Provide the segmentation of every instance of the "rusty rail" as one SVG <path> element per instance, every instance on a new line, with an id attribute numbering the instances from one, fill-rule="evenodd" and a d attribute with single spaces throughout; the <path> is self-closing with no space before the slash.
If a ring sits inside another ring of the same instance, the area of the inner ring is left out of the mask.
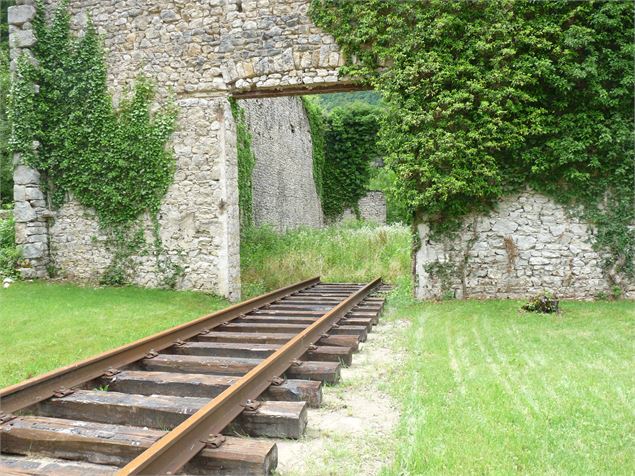
<path id="1" fill-rule="evenodd" d="M 270 385 L 274 379 L 280 376 L 291 366 L 297 364 L 297 359 L 343 316 L 357 305 L 381 283 L 381 279 L 376 279 L 342 302 L 293 338 L 193 415 L 151 446 L 117 473 L 117 476 L 160 474 L 174 474 L 206 446 L 210 435 L 218 434 Z"/>
<path id="2" fill-rule="evenodd" d="M 190 322 L 167 330 L 79 362 L 0 390 L 0 409 L 6 413 L 15 412 L 51 397 L 61 388 L 68 388 L 80 385 L 103 375 L 110 369 L 124 366 L 139 360 L 149 353 L 158 351 L 174 345 L 178 341 L 191 338 L 202 332 L 232 320 L 253 309 L 267 305 L 285 296 L 315 285 L 319 282 L 319 276 L 298 283 L 237 304 L 225 309 L 202 317 Z"/>

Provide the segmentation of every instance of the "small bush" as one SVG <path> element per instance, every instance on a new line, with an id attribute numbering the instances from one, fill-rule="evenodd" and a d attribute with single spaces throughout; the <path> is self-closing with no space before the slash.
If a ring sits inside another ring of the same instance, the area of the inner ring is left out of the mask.
<path id="1" fill-rule="evenodd" d="M 18 277 L 18 264 L 21 256 L 15 242 L 15 226 L 13 218 L 9 218 L 7 219 L 0 219 L 0 277 L 9 277 L 14 278 Z"/>
<path id="2" fill-rule="evenodd" d="M 543 292 L 534 297 L 526 304 L 522 306 L 522 309 L 529 312 L 546 313 L 559 313 L 559 301 L 553 293 Z"/>

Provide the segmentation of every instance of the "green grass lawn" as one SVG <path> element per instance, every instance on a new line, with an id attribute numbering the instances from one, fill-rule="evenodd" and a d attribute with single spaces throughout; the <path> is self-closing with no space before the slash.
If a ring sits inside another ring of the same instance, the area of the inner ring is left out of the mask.
<path id="1" fill-rule="evenodd" d="M 226 300 L 200 293 L 186 292 L 175 292 L 134 288 L 98 288 L 78 287 L 74 285 L 18 282 L 7 289 L 0 289 L 0 387 L 6 386 L 151 334 L 193 319 L 228 305 Z"/>
<path id="2" fill-rule="evenodd" d="M 559 316 L 519 313 L 520 301 L 455 301 L 389 307 L 390 319 L 406 319 L 411 324 L 395 339 L 395 346 L 406 350 L 407 359 L 385 387 L 401 404 L 402 414 L 397 434 L 398 448 L 394 463 L 383 472 L 391 475 L 406 474 L 633 474 L 635 466 L 635 370 L 634 366 L 635 306 L 634 302 L 564 302 Z"/>
<path id="3" fill-rule="evenodd" d="M 634 474 L 635 462 L 635 302 L 564 302 L 562 315 L 552 316 L 521 313 L 519 301 L 450 301 L 439 303 L 415 303 L 410 297 L 410 236 L 407 226 L 346 225 L 314 231 L 300 230 L 277 237 L 269 230 L 254 230 L 243 242 L 242 272 L 247 295 L 261 293 L 319 273 L 327 280 L 366 281 L 379 275 L 398 285 L 388 301 L 384 320 L 400 320 L 392 338 L 394 349 L 404 356 L 395 370 L 378 372 L 379 387 L 394 399 L 402 415 L 392 441 L 375 448 L 388 462 L 382 472 L 386 475 L 455 474 Z M 226 301 L 203 294 L 130 288 L 93 289 L 54 283 L 19 283 L 0 291 L 0 387 L 11 384 L 186 321 L 228 305 Z M 333 467 L 357 457 L 339 446 Z"/>

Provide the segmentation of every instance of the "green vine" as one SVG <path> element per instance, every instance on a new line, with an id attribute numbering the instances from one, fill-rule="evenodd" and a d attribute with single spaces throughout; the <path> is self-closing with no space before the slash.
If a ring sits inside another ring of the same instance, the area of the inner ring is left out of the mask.
<path id="1" fill-rule="evenodd" d="M 336 219 L 349 207 L 357 212 L 358 202 L 367 192 L 371 177 L 371 163 L 378 155 L 377 136 L 382 108 L 359 102 L 336 107 L 328 113 L 322 110 L 318 103 L 309 98 L 304 98 L 304 106 L 309 120 L 313 149 L 313 163 L 314 177 L 325 216 L 330 219 Z"/>
<path id="2" fill-rule="evenodd" d="M 615 282 L 634 275 L 635 241 L 633 119 L 633 3 L 628 1 L 594 2 L 491 0 L 470 2 L 378 0 L 312 0 L 310 14 L 315 23 L 334 36 L 347 60 L 340 74 L 353 76 L 381 92 L 387 113 L 380 126 L 381 145 L 387 154 L 386 164 L 395 174 L 394 196 L 427 221 L 438 234 L 455 230 L 468 213 L 488 211 L 504 195 L 528 186 L 582 212 L 582 217 L 596 227 L 595 248 L 608 257 L 605 264 L 608 277 Z"/>
<path id="3" fill-rule="evenodd" d="M 362 103 L 355 103 L 346 107 L 338 107 L 332 110 L 328 117 L 328 125 L 326 131 L 326 158 L 324 170 L 324 198 L 322 206 L 327 217 L 334 218 L 342 214 L 346 208 L 351 208 L 358 213 L 358 202 L 367 193 L 367 189 L 371 176 L 371 162 L 378 156 L 377 137 L 379 126 L 380 111 L 376 106 L 372 106 Z"/>
<path id="4" fill-rule="evenodd" d="M 245 112 L 234 98 L 230 98 L 230 103 L 233 117 L 236 124 L 237 144 L 238 178 L 239 205 L 241 229 L 252 226 L 253 220 L 253 182 L 252 178 L 253 170 L 256 161 L 255 156 L 251 148 L 251 136 L 245 116 Z"/>
<path id="5" fill-rule="evenodd" d="M 145 213 L 155 218 L 173 177 L 175 164 L 171 149 L 166 147 L 175 126 L 177 111 L 173 102 L 151 115 L 150 107 L 155 97 L 153 86 L 149 80 L 140 77 L 130 95 L 122 100 L 118 109 L 113 108 L 111 96 L 108 91 L 105 58 L 100 39 L 90 19 L 83 37 L 76 37 L 71 34 L 70 17 L 67 0 L 59 5 L 50 22 L 46 21 L 44 4 L 39 0 L 33 26 L 37 42 L 33 49 L 34 61 L 24 54 L 19 60 L 12 91 L 11 112 L 13 127 L 11 142 L 13 152 L 20 154 L 23 161 L 43 173 L 46 189 L 54 205 L 61 205 L 69 192 L 82 205 L 94 210 L 113 254 L 113 260 L 102 280 L 109 284 L 122 284 L 127 282 L 135 253 L 141 250 L 138 222 Z M 162 246 L 154 254 L 163 253 Z"/>
<path id="6" fill-rule="evenodd" d="M 306 112 L 310 128 L 312 143 L 313 169 L 313 176 L 316 187 L 317 194 L 320 199 L 321 203 L 324 203 L 324 193 L 323 189 L 324 175 L 324 170 L 326 158 L 325 146 L 325 130 L 326 126 L 324 113 L 318 102 L 313 98 L 304 95 L 302 98 L 303 105 Z"/>
<path id="7" fill-rule="evenodd" d="M 10 78 L 10 66 L 8 36 L 8 8 L 16 3 L 13 0 L 9 1 L 0 1 L 0 208 L 4 204 L 13 203 L 13 159 L 8 146 L 11 127 L 8 118 L 8 101 L 11 83 Z"/>

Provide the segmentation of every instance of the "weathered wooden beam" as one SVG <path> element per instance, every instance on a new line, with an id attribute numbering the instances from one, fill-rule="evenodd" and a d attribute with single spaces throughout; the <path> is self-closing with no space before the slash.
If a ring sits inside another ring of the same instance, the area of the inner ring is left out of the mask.
<path id="1" fill-rule="evenodd" d="M 206 356 L 229 357 L 262 358 L 266 358 L 279 348 L 279 344 L 230 343 L 202 342 L 188 342 L 184 344 L 171 347 L 165 350 L 164 353 L 178 355 Z"/>
<path id="2" fill-rule="evenodd" d="M 125 424 L 165 430 L 173 428 L 185 420 L 211 400 L 206 398 L 156 395 L 146 396 L 114 392 L 92 391 L 79 391 L 62 398 L 52 398 L 37 405 L 34 412 L 39 415 L 59 418 L 78 419 L 101 423 Z M 268 420 L 275 428 L 279 419 L 283 419 L 286 426 L 292 429 L 290 435 L 285 437 L 293 438 L 297 433 L 297 428 L 306 424 L 301 419 L 307 417 L 301 414 L 306 402 L 288 402 L 266 401 L 257 410 L 242 417 L 244 421 L 255 418 L 261 423 Z M 250 436 L 272 436 L 269 434 L 258 434 L 250 433 Z M 290 413 L 292 408 L 296 409 L 295 416 Z M 295 417 L 295 426 L 291 423 Z"/>
<path id="3" fill-rule="evenodd" d="M 235 432 L 240 435 L 245 434 L 252 436 L 258 436 L 276 438 L 290 438 L 297 439 L 301 437 L 304 433 L 308 419 L 307 412 L 307 406 L 305 402 L 281 402 L 263 401 L 256 411 L 251 411 L 246 410 L 235 420 L 229 425 L 228 432 Z"/>
<path id="4" fill-rule="evenodd" d="M 300 85 L 289 85 L 266 88 L 262 87 L 250 90 L 230 90 L 231 95 L 236 99 L 251 99 L 287 96 L 333 93 L 340 92 L 346 92 L 368 90 L 373 89 L 368 86 L 362 85 L 357 83 L 339 80 L 333 83 L 313 83 L 309 85 L 302 84 Z"/>
<path id="5" fill-rule="evenodd" d="M 302 324 L 307 326 L 318 320 L 318 317 L 313 317 L 307 316 L 307 317 L 276 315 L 248 315 L 234 322 L 239 323 L 271 324 L 281 323 L 282 324 Z"/>
<path id="6" fill-rule="evenodd" d="M 340 379 L 340 372 L 341 366 L 339 362 L 323 361 L 324 362 L 302 361 L 298 361 L 287 370 L 285 374 L 288 378 L 310 380 L 319 380 L 331 384 L 337 383 Z"/>
<path id="7" fill-rule="evenodd" d="M 329 335 L 327 336 L 323 336 L 317 343 L 318 345 L 350 347 L 354 351 L 352 352 L 357 352 L 359 348 L 359 339 L 357 335 Z"/>
<path id="8" fill-rule="evenodd" d="M 353 351 L 352 347 L 334 346 L 316 346 L 315 348 L 310 350 L 305 354 L 304 359 L 312 361 L 321 361 L 338 362 L 345 366 L 350 366 L 352 363 L 352 357 Z"/>
<path id="9" fill-rule="evenodd" d="M 71 461 L 67 461 L 59 459 L 37 458 L 33 457 L 4 455 L 0 456 L 0 474 L 7 476 L 84 476 L 88 475 L 93 476 L 112 476 L 119 469 L 115 466 Z"/>
<path id="10" fill-rule="evenodd" d="M 280 333 L 270 334 L 253 332 L 255 333 L 237 332 L 210 332 L 208 333 L 197 337 L 198 341 L 203 342 L 235 342 L 252 343 L 275 344 L 284 344 L 294 337 L 295 334 L 287 333 L 286 334 Z"/>
<path id="11" fill-rule="evenodd" d="M 241 323 L 231 323 L 220 327 L 216 329 L 221 332 L 247 332 L 252 333 L 257 332 L 268 333 L 298 333 L 306 328 L 306 325 L 298 324 L 263 324 Z"/>
<path id="12" fill-rule="evenodd" d="M 20 416 L 8 423 L 0 426 L 0 436 L 3 452 L 21 455 L 36 455 L 55 458 L 60 457 L 71 460 L 82 460 L 86 462 L 117 466 L 123 466 L 164 435 L 165 431 L 137 427 L 31 416 Z M 185 474 L 233 474 L 258 475 L 269 474 L 277 465 L 277 447 L 273 442 L 228 437 L 219 448 L 206 447 L 184 467 Z"/>
<path id="13" fill-rule="evenodd" d="M 161 354 L 153 358 L 142 360 L 138 366 L 142 369 L 152 371 L 191 373 L 197 373 L 221 375 L 243 375 L 256 366 L 262 359 L 243 358 L 213 357 L 182 355 Z"/>
<path id="14" fill-rule="evenodd" d="M 104 379 L 101 383 L 108 386 L 109 391 L 142 395 L 169 395 L 208 398 L 213 398 L 225 390 L 237 380 L 238 376 L 232 376 L 186 373 L 137 371 L 124 371 L 110 379 Z M 322 397 L 321 382 L 297 379 L 286 380 L 279 385 L 272 385 L 262 395 L 262 399 L 266 400 L 287 401 L 306 401 L 310 407 L 320 407 Z"/>
<path id="15" fill-rule="evenodd" d="M 329 330 L 329 334 L 334 335 L 353 335 L 357 336 L 361 342 L 365 342 L 367 338 L 367 331 L 366 327 L 362 326 L 344 325 L 340 325 Z"/>
<path id="16" fill-rule="evenodd" d="M 310 408 L 320 408 L 322 401 L 322 382 L 319 380 L 313 381 L 301 379 L 289 379 L 280 385 L 272 385 L 258 398 L 262 400 L 281 401 L 305 401 Z"/>

